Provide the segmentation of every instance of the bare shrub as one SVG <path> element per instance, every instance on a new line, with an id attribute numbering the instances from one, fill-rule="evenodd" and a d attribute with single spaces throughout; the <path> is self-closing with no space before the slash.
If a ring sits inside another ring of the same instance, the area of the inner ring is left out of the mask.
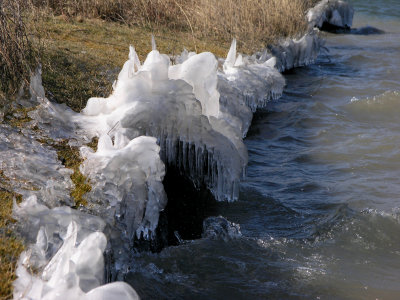
<path id="1" fill-rule="evenodd" d="M 23 81 L 28 80 L 32 70 L 36 65 L 35 53 L 29 40 L 26 31 L 22 16 L 22 12 L 23 8 L 19 2 L 15 0 L 0 0 L 0 85 L 0 94 L 7 95 L 13 95 L 21 85 Z"/>

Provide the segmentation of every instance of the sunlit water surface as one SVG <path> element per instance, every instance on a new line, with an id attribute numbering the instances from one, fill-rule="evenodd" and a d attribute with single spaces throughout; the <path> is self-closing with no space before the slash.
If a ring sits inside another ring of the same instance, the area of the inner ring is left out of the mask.
<path id="1" fill-rule="evenodd" d="M 326 35 L 328 52 L 321 55 L 315 65 L 298 69 L 286 74 L 287 88 L 282 98 L 271 103 L 265 111 L 256 114 L 246 142 L 249 152 L 248 176 L 242 184 L 240 201 L 233 203 L 222 203 L 213 208 L 213 215 L 221 215 L 241 226 L 242 237 L 229 242 L 201 239 L 174 247 L 167 247 L 159 254 L 142 253 L 136 254 L 134 268 L 126 279 L 138 292 L 143 299 L 394 299 L 400 298 L 400 1 L 360 1 L 353 1 L 356 12 L 354 27 L 372 26 L 386 31 L 381 35 Z"/>

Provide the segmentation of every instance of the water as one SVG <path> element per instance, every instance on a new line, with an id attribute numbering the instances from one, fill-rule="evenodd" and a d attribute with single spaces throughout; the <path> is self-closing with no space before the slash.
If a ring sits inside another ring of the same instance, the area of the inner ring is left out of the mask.
<path id="1" fill-rule="evenodd" d="M 354 27 L 372 26 L 386 31 L 384 35 L 325 35 L 330 53 L 321 55 L 316 64 L 306 68 L 297 69 L 285 75 L 287 82 L 286 91 L 281 99 L 270 103 L 266 110 L 256 114 L 246 141 L 249 152 L 248 178 L 242 183 L 240 199 L 237 203 L 220 203 L 212 208 L 212 215 L 221 215 L 241 226 L 242 236 L 229 242 L 200 239 L 177 246 L 165 248 L 161 253 L 137 253 L 135 259 L 134 267 L 126 279 L 137 291 L 143 299 L 379 299 L 400 299 L 400 2 L 396 0 L 378 1 L 353 1 L 356 12 Z"/>

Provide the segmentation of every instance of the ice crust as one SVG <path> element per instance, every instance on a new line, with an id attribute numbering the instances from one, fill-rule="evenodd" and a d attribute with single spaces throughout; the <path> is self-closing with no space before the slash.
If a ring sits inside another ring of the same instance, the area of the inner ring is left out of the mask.
<path id="1" fill-rule="evenodd" d="M 0 124 L 0 150 L 1 154 L 0 165 L 0 169 L 3 170 L 5 176 L 13 181 L 14 190 L 26 197 L 32 194 L 34 194 L 46 200 L 46 204 L 51 207 L 62 205 L 73 205 L 69 194 L 73 184 L 70 178 L 71 170 L 64 167 L 58 159 L 56 151 L 52 148 L 44 145 L 36 140 L 35 136 L 35 132 L 28 130 L 22 130 L 26 134 L 21 134 L 17 129 L 5 124 Z"/>
<path id="2" fill-rule="evenodd" d="M 228 100 L 222 101 L 225 103 L 233 102 L 232 98 L 240 96 L 253 113 L 259 108 L 265 107 L 268 101 L 273 99 L 277 99 L 281 96 L 285 82 L 283 77 L 276 68 L 276 58 L 271 55 L 266 56 L 263 60 L 255 57 L 244 57 L 236 52 L 236 40 L 234 39 L 232 43 L 228 54 L 223 66 L 223 70 L 220 74 L 221 83 L 219 85 L 222 95 Z M 235 91 L 232 94 L 232 89 Z"/>
<path id="3" fill-rule="evenodd" d="M 319 2 L 316 6 L 310 9 L 307 13 L 307 17 L 310 28 L 316 27 L 321 28 L 325 22 L 332 25 L 343 28 L 349 28 L 352 26 L 352 22 L 354 13 L 354 9 L 350 4 L 345 1 L 339 0 L 324 0 Z"/>
<path id="4" fill-rule="evenodd" d="M 281 72 L 295 68 L 300 67 L 306 66 L 314 63 L 320 51 L 324 44 L 324 42 L 318 35 L 318 29 L 313 29 L 299 39 L 287 39 L 279 43 L 275 46 L 271 46 L 269 50 L 276 59 L 276 68 Z M 261 61 L 266 54 L 263 53 L 261 55 Z"/>
<path id="5" fill-rule="evenodd" d="M 80 170 L 91 179 L 92 191 L 86 195 L 91 207 L 87 210 L 100 217 L 96 217 L 64 207 L 56 207 L 61 204 L 71 205 L 68 191 L 71 187 L 68 171 L 59 164 L 55 153 L 46 148 L 40 154 L 42 160 L 45 156 L 52 161 L 42 161 L 45 166 L 54 165 L 54 178 L 59 178 L 61 172 L 65 178 L 62 193 L 56 193 L 59 199 L 51 201 L 48 194 L 38 193 L 27 199 L 22 206 L 15 208 L 15 214 L 26 226 L 25 230 L 32 241 L 37 233 L 36 243 L 21 258 L 18 268 L 18 279 L 15 284 L 15 298 L 51 299 L 65 293 L 74 298 L 90 299 L 101 294 L 114 298 L 117 287 L 129 299 L 134 299 L 137 295 L 132 289 L 118 283 L 99 287 L 104 281 L 103 275 L 104 263 L 103 253 L 107 239 L 102 232 L 105 223 L 115 227 L 122 240 L 129 244 L 136 238 L 152 239 L 158 224 L 159 213 L 164 209 L 167 201 L 162 182 L 165 172 L 164 163 L 175 166 L 198 186 L 206 185 L 218 200 L 236 200 L 238 196 L 238 184 L 247 163 L 247 150 L 242 141 L 250 125 L 252 114 L 257 108 L 264 107 L 268 100 L 277 98 L 282 92 L 285 80 L 276 68 L 279 60 L 270 53 L 264 52 L 261 56 L 244 57 L 236 53 L 236 44 L 234 40 L 226 60 L 222 62 L 223 68 L 218 70 L 218 61 L 212 53 L 197 54 L 184 52 L 176 60 L 179 64 L 171 65 L 169 56 L 159 53 L 154 47 L 142 65 L 133 47 L 130 48 L 129 60 L 125 63 L 114 85 L 114 92 L 107 98 L 91 98 L 80 115 L 64 106 L 52 103 L 43 97 L 41 82 L 39 75 L 32 80 L 34 99 L 40 105 L 30 115 L 43 134 L 57 141 L 68 138 L 71 145 L 81 146 L 81 155 L 85 159 Z M 217 233 L 227 227 L 218 220 L 206 236 L 211 238 L 212 232 L 224 239 L 228 236 Z M 83 145 L 95 136 L 99 136 L 97 152 Z M 52 182 L 44 173 L 36 185 L 45 186 Z M 39 269 L 37 276 L 28 273 L 29 266 Z M 91 220 L 97 225 L 87 229 L 87 223 Z M 295 51 L 308 51 L 308 45 Z M 23 172 L 23 177 L 36 176 L 29 173 Z M 117 264 L 125 264 L 124 259 L 117 259 Z M 90 252 L 94 259 L 86 261 Z M 43 145 L 32 143 L 40 149 Z M 287 43 L 286 48 L 294 47 Z M 20 160 L 18 166 L 24 165 Z"/>

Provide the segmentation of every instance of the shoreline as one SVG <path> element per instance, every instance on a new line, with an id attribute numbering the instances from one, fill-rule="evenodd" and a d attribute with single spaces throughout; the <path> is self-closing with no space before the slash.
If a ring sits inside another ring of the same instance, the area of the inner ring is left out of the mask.
<path id="1" fill-rule="evenodd" d="M 243 80 L 241 75 L 237 76 L 237 72 L 242 70 L 239 68 L 253 68 L 252 65 L 256 66 L 257 71 L 267 70 L 265 78 L 271 78 L 271 71 L 273 71 L 273 68 L 277 66 L 282 71 L 291 67 L 296 67 L 305 65 L 313 62 L 312 57 L 316 57 L 320 46 L 318 38 L 315 38 L 311 36 L 309 37 L 305 37 L 297 41 L 288 42 L 284 43 L 279 46 L 272 49 L 272 53 L 281 54 L 285 54 L 281 56 L 274 56 L 270 54 L 270 52 L 259 53 L 252 57 L 245 57 L 237 55 L 233 45 L 229 53 L 227 58 L 224 63 L 225 70 L 217 74 L 219 82 L 217 83 L 224 82 L 225 86 L 219 86 L 218 91 L 222 95 L 224 95 L 222 91 L 226 90 L 230 90 L 232 86 L 229 87 L 229 82 L 234 82 L 237 86 L 233 85 L 234 88 L 238 89 L 248 82 L 247 80 L 242 83 L 241 80 Z M 41 81 L 40 77 L 35 77 L 36 85 L 32 86 L 32 90 L 36 92 L 32 93 L 37 97 L 42 106 L 42 110 L 38 112 L 29 112 L 28 115 L 32 117 L 35 122 L 32 123 L 32 128 L 36 126 L 36 127 L 50 135 L 46 138 L 54 138 L 56 135 L 56 139 L 65 138 L 69 134 L 75 139 L 74 147 L 81 146 L 85 143 L 89 141 L 93 134 L 93 132 L 87 135 L 89 139 L 79 139 L 74 133 L 68 133 L 68 127 L 72 124 L 63 124 L 67 118 L 72 116 L 72 120 L 73 119 L 77 120 L 78 124 L 80 121 L 78 116 L 71 111 L 68 111 L 67 115 L 60 114 L 61 108 L 48 102 L 44 95 L 44 91 L 41 85 Z M 243 114 L 239 120 L 239 124 L 237 119 L 231 118 L 228 123 L 231 124 L 235 124 L 234 128 L 237 130 L 234 135 L 237 140 L 236 149 L 240 149 L 241 145 L 241 140 L 245 135 L 249 126 L 250 126 L 252 114 L 251 113 L 252 110 L 256 110 L 258 106 L 262 107 L 269 99 L 276 97 L 282 92 L 283 86 L 280 77 L 276 74 L 272 72 L 277 80 L 278 81 L 272 82 L 271 86 L 278 82 L 279 82 L 279 87 L 276 89 L 271 88 L 269 91 L 261 90 L 262 97 L 258 98 L 247 94 L 241 95 L 247 100 L 242 102 L 244 103 L 239 103 L 241 109 L 246 106 L 249 111 L 244 117 Z M 35 213 L 31 214 L 39 204 L 37 203 L 35 199 L 31 198 L 30 203 L 26 203 L 21 206 L 23 213 L 20 212 L 20 216 L 24 216 L 28 219 L 30 218 L 37 219 L 38 215 L 35 216 Z M 73 236 L 78 234 L 77 224 L 73 224 L 66 227 L 62 227 L 60 223 L 61 228 L 57 230 L 65 231 L 65 235 L 64 239 L 68 239 L 72 237 L 74 240 L 79 239 L 77 236 Z M 238 111 L 238 104 L 232 105 L 227 101 L 221 101 L 220 99 L 220 103 L 224 109 L 223 113 L 232 115 L 237 118 L 239 116 L 234 113 Z M 49 125 L 44 122 L 46 116 L 49 117 L 63 130 L 66 128 L 65 132 L 56 132 L 52 131 L 51 127 L 54 127 L 54 123 Z M 157 147 L 153 150 L 156 153 L 160 151 L 166 151 L 165 155 L 169 157 L 172 150 L 168 150 L 168 138 L 165 141 L 165 146 L 161 146 L 161 150 Z M 63 189 L 68 190 L 68 187 L 64 186 L 57 186 L 57 183 L 47 191 L 46 191 L 44 195 L 50 195 L 52 191 L 56 191 L 58 189 Z M 109 142 L 107 139 L 104 139 L 99 142 L 100 146 L 100 152 L 98 149 L 98 154 L 107 149 Z M 131 51 L 131 64 L 134 68 L 137 67 L 142 67 L 142 64 L 136 62 L 135 53 Z M 95 156 L 93 152 L 85 148 L 86 153 L 86 157 L 90 157 L 92 156 L 94 160 L 102 159 L 102 155 Z M 52 214 L 51 210 L 44 208 L 40 208 L 39 215 L 43 216 Z M 181 55 L 182 62 L 181 65 L 183 65 L 185 61 L 190 61 L 189 53 Z M 36 246 L 39 252 L 45 250 L 39 248 L 42 247 L 43 240 L 39 240 L 39 235 Z M 209 120 L 213 120 L 214 114 L 212 110 L 201 113 L 208 115 Z M 99 249 L 103 249 L 103 253 L 105 247 L 100 240 L 105 240 L 100 235 L 96 235 L 100 242 Z M 236 173 L 236 178 L 240 178 L 244 168 L 237 168 Z M 78 210 L 76 214 L 71 212 L 71 217 L 72 219 L 76 218 L 79 219 L 81 214 Z M 22 273 L 24 277 L 30 275 L 33 281 L 39 280 L 34 276 L 24 273 L 20 270 L 20 276 Z M 69 171 L 66 171 L 64 167 L 57 166 L 57 168 L 69 176 Z M 160 173 L 151 175 L 157 177 L 163 177 L 163 171 L 159 170 Z M 222 130 L 221 134 L 231 136 L 231 132 Z M 128 293 L 131 297 L 135 297 L 135 294 L 126 287 Z M 143 235 L 144 237 L 146 230 L 146 228 L 141 229 L 139 236 Z M 44 148 L 47 149 L 51 148 L 51 142 L 50 140 L 50 144 L 45 143 Z M 49 236 L 49 234 L 42 231 L 38 229 L 39 233 L 42 232 L 41 235 Z M 89 209 L 82 207 L 83 212 L 90 212 L 90 207 Z M 95 228 L 95 231 L 102 231 L 102 226 Z M 149 141 L 151 148 L 155 145 L 154 141 Z M 136 228 L 127 235 L 131 236 L 138 228 Z M 260 88 L 258 83 L 254 83 L 255 89 Z M 56 208 L 57 204 L 58 204 L 56 199 L 52 206 Z M 235 200 L 234 192 L 232 192 L 231 200 Z M 44 263 L 42 260 L 39 264 L 39 270 Z M 113 217 L 109 219 L 110 223 L 114 222 Z M 16 284 L 23 285 L 22 281 L 20 281 Z M 28 130 L 28 134 L 36 135 Z M 96 102 L 94 106 L 99 105 L 100 102 Z M 61 261 L 55 261 L 55 264 L 61 263 Z M 181 151 L 191 151 L 187 148 L 189 150 L 184 150 L 184 146 Z M 74 245 L 70 245 L 71 249 L 74 249 Z M 88 270 L 91 267 L 95 268 L 95 266 L 88 266 Z M 227 79 L 228 75 L 232 77 L 231 79 Z M 46 229 L 46 224 L 44 223 L 42 225 Z M 201 108 L 207 106 L 205 103 Z M 161 140 L 162 135 L 157 138 Z M 306 45 L 312 45 L 310 46 L 304 46 L 303 42 Z M 286 54 L 290 52 L 292 56 Z M 182 76 L 175 72 L 179 75 L 172 75 L 175 76 Z M 210 56 L 210 60 L 212 64 L 212 59 Z M 268 99 L 265 102 L 265 96 Z M 160 188 L 154 188 L 155 191 Z M 26 289 L 26 286 L 22 286 L 25 288 L 20 290 Z M 260 69 L 261 65 L 264 69 Z M 113 128 L 109 128 L 107 129 L 113 130 Z M 40 133 L 36 133 L 40 137 Z M 43 148 L 43 145 L 39 146 Z M 95 177 L 92 177 L 94 181 Z M 234 186 L 232 190 L 235 190 Z M 85 251 L 82 248 L 81 251 Z M 110 288 L 111 291 L 114 288 Z M 184 57 L 186 54 L 187 58 Z M 205 147 L 207 148 L 207 143 Z M 88 175 L 90 178 L 90 173 Z M 101 258 L 98 259 L 101 261 Z M 226 194 L 225 192 L 222 194 Z M 82 294 L 79 295 L 83 296 Z"/>

